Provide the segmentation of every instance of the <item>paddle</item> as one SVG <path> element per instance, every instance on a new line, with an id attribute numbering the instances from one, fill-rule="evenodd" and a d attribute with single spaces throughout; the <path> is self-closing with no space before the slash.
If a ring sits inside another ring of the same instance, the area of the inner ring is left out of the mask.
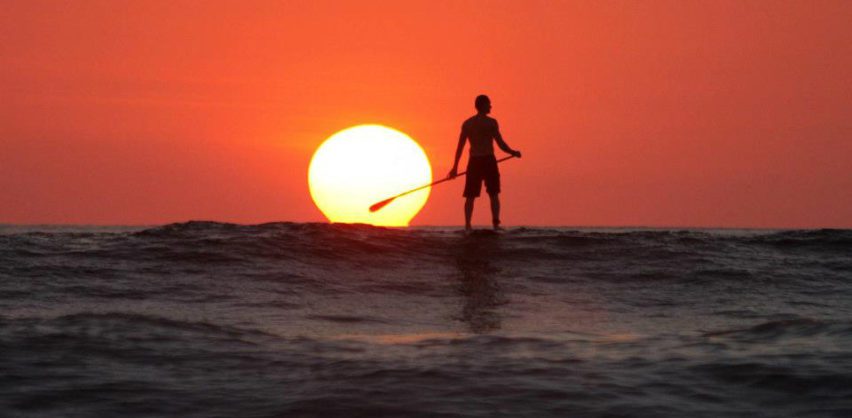
<path id="1" fill-rule="evenodd" d="M 434 182 L 430 184 L 425 185 L 412 189 L 389 198 L 374 204 L 369 208 L 370 212 L 375 212 L 381 209 L 390 203 L 395 199 L 422 189 L 436 185 L 453 179 L 459 177 L 466 175 L 466 171 L 463 172 L 459 173 L 458 172 L 457 176 L 452 178 L 448 177 Z M 514 156 L 508 156 L 497 160 L 497 164 L 498 163 L 505 161 L 509 159 L 514 158 Z"/>

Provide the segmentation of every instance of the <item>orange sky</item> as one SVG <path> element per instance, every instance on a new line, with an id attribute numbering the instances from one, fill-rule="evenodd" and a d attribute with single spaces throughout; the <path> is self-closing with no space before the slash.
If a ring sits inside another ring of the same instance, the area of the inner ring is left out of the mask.
<path id="1" fill-rule="evenodd" d="M 852 227 L 852 1 L 668 1 L 586 2 L 522 1 L 330 2 L 28 1 L 0 5 L 0 223 L 147 224 L 200 219 L 251 223 L 269 221 L 324 221 L 308 192 L 307 169 L 312 153 L 323 140 L 340 129 L 363 123 L 381 123 L 406 132 L 422 144 L 437 176 L 448 172 L 461 121 L 472 114 L 475 94 L 490 94 L 507 143 L 524 152 L 524 159 L 503 164 L 504 223 L 511 225 L 623 225 L 763 227 Z M 412 225 L 459 225 L 462 221 L 461 180 L 437 187 Z M 488 223 L 487 204 L 480 200 L 474 220 Z"/>

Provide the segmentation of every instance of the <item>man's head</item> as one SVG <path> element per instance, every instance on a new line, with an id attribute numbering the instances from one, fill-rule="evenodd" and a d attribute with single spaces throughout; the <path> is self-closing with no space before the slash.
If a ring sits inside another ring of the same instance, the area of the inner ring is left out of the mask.
<path id="1" fill-rule="evenodd" d="M 491 103 L 489 97 L 485 95 L 478 95 L 475 100 L 475 106 L 478 112 L 482 114 L 486 114 L 490 113 L 491 107 Z"/>

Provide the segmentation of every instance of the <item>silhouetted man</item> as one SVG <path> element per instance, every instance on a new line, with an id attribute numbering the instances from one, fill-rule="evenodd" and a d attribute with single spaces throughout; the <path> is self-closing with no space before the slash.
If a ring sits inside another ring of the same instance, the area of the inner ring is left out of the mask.
<path id="1" fill-rule="evenodd" d="M 491 110 L 491 101 L 486 95 L 478 95 L 475 100 L 477 114 L 466 120 L 462 126 L 453 166 L 448 176 L 452 178 L 457 177 L 458 165 L 466 140 L 470 141 L 470 148 L 464 193 L 465 201 L 465 231 L 471 231 L 471 221 L 475 198 L 479 197 L 483 180 L 490 199 L 492 215 L 492 223 L 495 230 L 500 229 L 500 204 L 499 200 L 500 186 L 500 177 L 492 141 L 496 141 L 501 150 L 516 157 L 521 158 L 521 152 L 510 148 L 502 138 L 496 119 L 487 116 Z"/>

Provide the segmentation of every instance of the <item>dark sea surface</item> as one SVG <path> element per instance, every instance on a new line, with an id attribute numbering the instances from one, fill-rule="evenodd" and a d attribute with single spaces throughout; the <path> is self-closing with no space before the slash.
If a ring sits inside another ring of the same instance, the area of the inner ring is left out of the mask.
<path id="1" fill-rule="evenodd" d="M 702 230 L 517 228 L 500 235 L 482 233 L 467 237 L 450 228 L 388 229 L 357 225 L 275 223 L 252 226 L 192 221 L 152 228 L 48 227 L 0 226 L 0 417 L 416 417 L 852 417 L 852 230 Z"/>

